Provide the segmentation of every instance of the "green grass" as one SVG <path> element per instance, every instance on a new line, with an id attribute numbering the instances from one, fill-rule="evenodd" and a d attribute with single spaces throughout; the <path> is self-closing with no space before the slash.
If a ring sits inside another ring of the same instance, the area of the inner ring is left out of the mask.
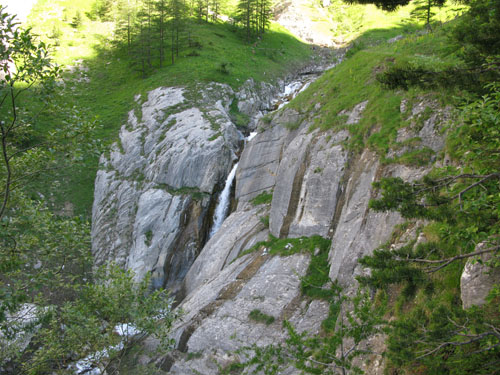
<path id="1" fill-rule="evenodd" d="M 447 36 L 447 25 L 433 33 L 420 35 L 414 34 L 392 44 L 380 43 L 375 46 L 359 50 L 341 64 L 327 72 L 293 100 L 289 105 L 303 114 L 315 113 L 312 129 L 319 128 L 325 131 L 331 129 L 348 129 L 351 134 L 349 145 L 351 149 L 358 150 L 368 146 L 383 156 L 395 142 L 398 129 L 408 125 L 405 116 L 400 113 L 401 99 L 407 99 L 412 105 L 423 96 L 437 98 L 443 105 L 453 101 L 453 95 L 458 94 L 457 89 L 438 89 L 433 92 L 412 88 L 406 92 L 401 90 L 397 91 L 385 89 L 376 79 L 377 75 L 384 71 L 389 65 L 415 61 L 419 64 L 429 64 L 438 65 L 443 69 L 457 65 L 461 62 L 456 55 L 457 47 L 451 46 Z M 346 117 L 338 114 L 344 109 L 350 110 L 366 99 L 368 104 L 358 124 L 346 125 Z M 319 112 L 314 109 L 318 102 L 321 104 Z M 414 157 L 421 155 L 409 155 L 409 162 Z"/>
<path id="2" fill-rule="evenodd" d="M 269 191 L 264 191 L 258 195 L 251 200 L 251 203 L 255 206 L 257 206 L 263 204 L 267 204 L 271 203 L 273 195 L 273 193 L 272 191 L 268 192 Z"/>
<path id="3" fill-rule="evenodd" d="M 252 320 L 259 323 L 263 323 L 267 325 L 271 324 L 275 321 L 275 317 L 268 315 L 257 309 L 254 309 L 249 313 L 248 317 Z"/>
<path id="4" fill-rule="evenodd" d="M 114 49 L 111 39 L 113 26 L 111 22 L 90 21 L 84 14 L 90 10 L 93 0 L 84 0 L 77 2 L 69 0 L 40 0 L 34 8 L 28 20 L 34 32 L 54 46 L 53 57 L 57 63 L 64 66 L 74 64 L 74 60 L 83 60 L 88 70 L 83 76 L 90 82 L 70 82 L 72 78 L 80 77 L 78 73 L 65 73 L 66 85 L 62 100 L 69 106 L 77 106 L 90 118 L 96 117 L 101 125 L 95 136 L 107 145 L 116 140 L 120 127 L 126 123 L 127 112 L 137 107 L 133 97 L 139 93 L 144 98 L 147 92 L 160 86 L 181 86 L 189 88 L 194 92 L 209 82 L 225 83 L 236 89 L 251 77 L 256 81 L 273 81 L 305 63 L 311 56 L 311 47 L 299 41 L 275 23 L 259 42 L 250 45 L 243 42 L 239 32 L 232 26 L 225 24 L 190 23 L 191 34 L 202 47 L 181 50 L 176 63 L 162 68 L 155 67 L 154 71 L 145 79 L 132 69 L 126 52 Z M 98 166 L 98 155 L 86 155 L 82 165 L 61 173 L 62 185 L 53 197 L 55 206 L 61 206 L 68 201 L 74 205 L 76 214 L 90 215 L 93 198 L 94 179 Z M 39 122 L 35 131 L 43 135 L 56 123 L 68 120 L 62 114 L 54 113 L 47 120 Z M 82 26 L 76 29 L 69 25 L 78 10 L 82 16 Z M 238 125 L 244 126 L 248 121 L 241 113 L 234 112 Z M 39 190 L 44 194 L 50 182 L 42 177 Z M 225 64 L 227 72 L 221 71 L 220 64 Z M 27 106 L 31 105 L 28 97 Z"/>
<path id="5" fill-rule="evenodd" d="M 308 253 L 313 254 L 319 250 L 325 249 L 330 247 L 331 241 L 320 236 L 316 235 L 310 237 L 288 238 L 280 239 L 271 235 L 267 241 L 262 241 L 257 243 L 249 249 L 241 253 L 240 256 L 242 256 L 262 249 L 266 249 L 266 252 L 271 255 L 289 256 L 298 253 Z"/>

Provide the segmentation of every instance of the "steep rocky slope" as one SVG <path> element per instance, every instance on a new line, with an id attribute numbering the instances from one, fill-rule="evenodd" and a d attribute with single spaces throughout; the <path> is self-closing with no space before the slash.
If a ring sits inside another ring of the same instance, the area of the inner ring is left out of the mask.
<path id="1" fill-rule="evenodd" d="M 221 188 L 239 152 L 243 137 L 229 117 L 229 105 L 239 98 L 239 107 L 248 114 L 258 116 L 261 110 L 267 109 L 274 89 L 269 85 L 263 84 L 258 86 L 249 80 L 237 94 L 227 85 L 213 84 L 198 91 L 179 88 L 159 88 L 150 92 L 147 98 L 136 97 L 137 108 L 129 113 L 127 125 L 122 126 L 119 143 L 114 144 L 110 154 L 101 157 L 101 167 L 96 177 L 92 233 L 92 244 L 97 266 L 111 260 L 134 271 L 137 278 L 141 279 L 148 272 L 152 272 L 154 286 L 165 286 L 175 291 L 207 237 L 216 194 Z"/>
<path id="2" fill-rule="evenodd" d="M 346 131 L 308 132 L 310 124 L 306 119 L 296 130 L 287 130 L 283 125 L 296 115 L 293 111 L 285 110 L 273 118 L 270 124 L 259 123 L 261 131 L 245 148 L 238 173 L 236 195 L 238 207 L 225 222 L 218 234 L 206 245 L 188 273 L 184 284 L 187 296 L 181 307 L 186 313 L 182 323 L 176 327 L 175 336 L 179 345 L 179 352 L 166 363 L 175 362 L 170 370 L 175 374 L 218 373 L 214 361 L 222 365 L 242 358 L 229 355 L 238 348 L 254 344 L 261 346 L 284 339 L 282 320 L 286 319 L 296 326 L 298 332 L 305 330 L 313 334 L 319 331 L 321 323 L 328 315 L 329 305 L 327 301 L 309 299 L 301 294 L 299 279 L 305 275 L 311 257 L 305 253 L 286 256 L 268 256 L 266 245 L 262 245 L 250 254 L 235 259 L 238 253 L 264 238 L 267 233 L 281 238 L 320 235 L 333 240 L 330 250 L 330 280 L 338 281 L 346 293 L 353 293 L 357 287 L 354 277 L 364 273 L 357 260 L 388 240 L 397 224 L 403 221 L 397 213 L 372 213 L 368 208 L 369 199 L 377 194 L 370 184 L 382 176 L 394 176 L 412 179 L 421 178 L 428 169 L 400 166 L 383 166 L 374 152 L 368 150 L 356 155 L 348 152 L 342 144 L 349 136 Z M 273 191 L 272 203 L 255 207 L 248 200 L 262 191 Z M 249 314 L 256 309 L 276 319 L 273 324 L 267 325 L 253 321 Z M 258 219 L 270 215 L 269 230 Z M 200 353 L 194 360 L 180 353 Z M 434 129 L 439 124 L 436 120 L 428 122 L 428 127 Z M 251 180 L 251 189 L 243 185 L 246 180 Z M 370 373 L 381 371 L 379 367 L 371 367 Z"/>
<path id="3" fill-rule="evenodd" d="M 289 238 L 318 235 L 331 240 L 328 271 L 331 281 L 338 281 L 348 295 L 356 290 L 355 276 L 366 272 L 356 261 L 389 239 L 395 225 L 403 221 L 397 213 L 374 213 L 368 209 L 369 199 L 378 195 L 371 184 L 384 175 L 412 179 L 421 178 L 429 168 L 382 164 L 374 151 L 353 152 L 348 148 L 350 133 L 346 130 L 311 130 L 316 113 L 299 114 L 295 109 L 286 107 L 254 122 L 258 134 L 244 145 L 236 174 L 234 194 L 235 208 L 217 233 L 205 243 L 215 197 L 243 144 L 228 114 L 230 102 L 237 95 L 240 108 L 258 120 L 260 110 L 270 108 L 273 89 L 267 86 L 257 87 L 249 83 L 241 94 L 221 85 L 207 87 L 197 97 L 179 88 L 162 88 L 152 91 L 142 105 L 141 117 L 131 110 L 128 124 L 121 129 L 121 148 L 117 145 L 108 157 L 103 157 L 101 170 L 96 181 L 96 198 L 94 206 L 93 249 L 99 262 L 112 259 L 134 270 L 139 278 L 147 271 L 153 272 L 155 286 L 163 285 L 178 292 L 184 317 L 173 329 L 177 350 L 166 356 L 143 355 L 141 363 L 152 362 L 173 374 L 217 374 L 220 368 L 243 359 L 233 353 L 238 348 L 254 344 L 262 346 L 285 339 L 282 321 L 287 319 L 300 331 L 317 333 L 329 312 L 329 301 L 306 297 L 301 292 L 300 281 L 307 271 L 312 254 L 301 251 L 301 243 L 290 241 L 286 249 L 296 248 L 287 256 L 269 255 L 268 237 Z M 428 147 L 438 153 L 443 146 L 443 136 L 437 131 L 448 115 L 429 99 L 419 99 L 412 104 L 403 101 L 401 108 L 409 125 L 399 130 L 397 139 L 420 137 L 419 148 Z M 342 112 L 350 126 L 356 126 L 369 102 L 364 101 Z M 270 325 L 252 319 L 251 312 L 255 310 L 274 319 Z M 256 205 L 254 199 L 263 193 L 272 194 L 270 202 Z M 382 371 L 378 358 L 371 358 L 371 373 Z M 150 351 L 159 344 L 150 337 L 146 346 Z M 422 117 L 430 108 L 434 113 L 428 118 Z M 395 155 L 403 153 L 404 149 L 389 151 Z M 413 126 L 418 119 L 424 124 L 418 128 Z"/>

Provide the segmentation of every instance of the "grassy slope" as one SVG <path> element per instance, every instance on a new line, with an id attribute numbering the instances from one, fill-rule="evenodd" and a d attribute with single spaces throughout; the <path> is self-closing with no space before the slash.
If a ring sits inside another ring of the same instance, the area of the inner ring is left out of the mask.
<path id="1" fill-rule="evenodd" d="M 102 127 L 96 135 L 107 144 L 115 140 L 128 111 L 134 107 L 134 95 L 145 93 L 159 86 L 192 86 L 198 83 L 214 81 L 226 83 L 236 89 L 249 78 L 259 81 L 271 81 L 301 65 L 311 57 L 311 48 L 295 38 L 277 24 L 273 24 L 269 31 L 259 43 L 250 45 L 244 43 L 234 28 L 225 24 L 192 23 L 190 27 L 193 38 L 201 44 L 200 48 L 182 50 L 175 64 L 156 69 L 148 78 L 142 79 L 139 74 L 131 68 L 126 55 L 112 48 L 111 38 L 113 26 L 111 22 L 90 21 L 84 14 L 89 10 L 93 1 L 87 0 L 76 2 L 69 0 L 40 0 L 30 15 L 30 23 L 36 33 L 56 46 L 54 53 L 55 61 L 63 66 L 73 64 L 75 60 L 82 60 L 89 69 L 85 74 L 90 82 L 76 82 L 71 78 L 78 78 L 78 74 L 66 73 L 67 86 L 63 94 L 66 104 L 79 106 L 90 118 L 97 116 Z M 74 205 L 76 214 L 90 214 L 93 197 L 93 186 L 98 160 L 95 155 L 86 158 L 85 167 L 66 172 L 54 200 L 59 207 L 67 200 Z M 55 122 L 64 120 L 53 113 L 47 121 L 42 122 L 39 130 L 42 134 Z M 73 28 L 70 24 L 78 11 L 84 21 L 78 29 Z M 225 63 L 230 74 L 220 73 L 221 63 Z M 46 181 L 41 181 L 39 189 L 43 191 Z M 187 56 L 194 51 L 200 56 Z"/>
<path id="2" fill-rule="evenodd" d="M 408 92 L 387 90 L 376 81 L 376 75 L 389 65 L 409 61 L 443 67 L 456 65 L 459 61 L 455 54 L 456 48 L 450 45 L 446 35 L 446 27 L 441 27 L 433 33 L 425 34 L 410 34 L 403 39 L 391 44 L 380 41 L 387 40 L 387 33 L 394 34 L 398 29 L 390 29 L 383 33 L 380 29 L 366 33 L 357 39 L 363 43 L 349 52 L 346 61 L 326 73 L 293 101 L 290 105 L 302 113 L 315 113 L 314 127 L 319 127 L 324 130 L 332 128 L 344 128 L 346 117 L 338 114 L 345 109 L 351 109 L 362 101 L 369 100 L 360 123 L 348 127 L 352 135 L 350 144 L 355 150 L 367 145 L 374 148 L 383 156 L 396 137 L 397 129 L 407 125 L 400 112 L 401 99 L 406 98 L 411 102 L 421 95 L 434 95 L 444 103 L 452 100 L 453 93 L 444 90 L 431 93 L 413 87 Z M 318 112 L 314 108 L 318 102 L 322 105 Z M 371 47 L 366 43 L 367 39 L 375 46 Z"/>
<path id="3" fill-rule="evenodd" d="M 161 85 L 166 86 L 177 85 L 188 86 L 201 82 L 216 81 L 226 83 L 236 88 L 250 77 L 258 81 L 266 80 L 270 81 L 309 59 L 311 52 L 310 47 L 299 41 L 277 25 L 272 25 L 271 29 L 257 46 L 244 44 L 233 28 L 224 24 L 191 24 L 192 36 L 199 41 L 202 47 L 196 50 L 188 49 L 182 51 L 175 65 L 158 69 L 146 79 L 142 79 L 130 66 L 125 55 L 113 49 L 110 41 L 112 36 L 113 23 L 88 20 L 84 13 L 91 9 L 93 0 L 39 0 L 32 12 L 29 19 L 34 31 L 57 46 L 54 53 L 55 59 L 61 65 L 73 64 L 76 59 L 84 60 L 89 71 L 85 74 L 91 82 L 69 82 L 64 93 L 64 102 L 82 109 L 89 118 L 97 116 L 102 127 L 97 136 L 107 144 L 115 140 L 127 113 L 135 105 L 133 98 Z M 398 120 L 394 117 L 398 101 L 395 97 L 387 98 L 391 106 L 384 106 L 384 114 L 374 109 L 387 93 L 382 93 L 376 85 L 363 86 L 369 76 L 373 82 L 371 71 L 382 57 L 391 58 L 393 51 L 388 47 L 372 51 L 365 51 L 356 56 L 349 62 L 340 65 L 336 72 L 324 76 L 313 88 L 327 95 L 320 100 L 324 101 L 336 90 L 339 101 L 324 103 L 322 119 L 327 123 L 335 122 L 336 112 L 339 108 L 349 108 L 365 98 L 378 98 L 379 102 L 370 102 L 367 113 L 373 112 L 377 122 L 394 125 L 384 127 L 382 135 L 393 134 Z M 408 16 L 412 6 L 404 7 L 395 13 L 387 14 L 371 6 L 348 6 L 337 0 L 328 8 L 318 13 L 312 1 L 305 1 L 304 12 L 313 12 L 319 28 L 329 27 L 338 36 L 347 41 L 354 40 L 356 50 L 400 34 L 414 30 L 419 26 L 403 22 Z M 98 161 L 95 155 L 85 159 L 83 168 L 66 172 L 54 199 L 57 207 L 68 201 L 74 205 L 76 214 L 90 214 L 93 197 L 93 184 Z M 56 114 L 52 114 L 38 131 L 45 132 L 51 124 L 63 120 Z M 307 101 L 307 105 L 299 104 L 301 108 L 311 109 L 316 99 L 305 93 L 297 103 Z M 70 24 L 79 11 L 83 24 L 76 30 Z M 363 125 L 358 132 L 358 138 L 366 134 L 372 126 L 364 119 Z M 219 69 L 223 62 L 229 69 L 229 74 L 222 74 Z M 41 181 L 39 189 L 43 192 L 46 181 Z M 194 57 L 186 56 L 195 51 L 199 56 Z M 404 43 L 397 43 L 398 48 L 404 48 Z"/>

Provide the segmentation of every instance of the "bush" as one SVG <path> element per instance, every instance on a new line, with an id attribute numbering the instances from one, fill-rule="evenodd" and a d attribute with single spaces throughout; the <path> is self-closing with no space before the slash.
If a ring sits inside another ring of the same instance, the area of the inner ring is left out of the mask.
<path id="1" fill-rule="evenodd" d="M 248 317 L 252 320 L 261 323 L 268 325 L 272 324 L 275 320 L 276 319 L 272 316 L 266 314 L 257 309 L 255 309 L 250 312 Z"/>

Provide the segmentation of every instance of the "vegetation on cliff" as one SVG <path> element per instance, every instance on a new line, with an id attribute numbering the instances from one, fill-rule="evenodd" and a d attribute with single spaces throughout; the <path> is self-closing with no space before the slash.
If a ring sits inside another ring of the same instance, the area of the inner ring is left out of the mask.
<path id="1" fill-rule="evenodd" d="M 395 250 L 398 230 L 392 241 L 361 261 L 372 272 L 358 281 L 377 295 L 373 300 L 365 290 L 349 300 L 328 279 L 328 241 L 317 237 L 290 240 L 271 238 L 258 246 L 268 246 L 271 255 L 285 255 L 304 250 L 314 258 L 301 286 L 304 297 L 331 300 L 330 314 L 318 338 L 299 333 L 288 322 L 284 323 L 290 339 L 282 345 L 246 348 L 261 355 L 249 363 L 271 375 L 291 363 L 306 373 L 357 372 L 352 360 L 371 350 L 361 345 L 370 336 L 383 330 L 387 335 L 387 372 L 394 374 L 489 374 L 497 372 L 500 356 L 499 287 L 493 287 L 484 305 L 465 310 L 461 306 L 459 280 L 466 260 L 479 252 L 493 254 L 487 265 L 498 268 L 500 224 L 499 156 L 500 143 L 499 43 L 500 10 L 498 0 L 474 0 L 461 20 L 432 27 L 433 31 L 406 35 L 386 44 L 386 38 L 414 30 L 415 26 L 366 33 L 355 40 L 346 60 L 314 83 L 290 105 L 303 115 L 314 119 L 311 130 L 347 129 L 351 135 L 344 145 L 354 154 L 367 147 L 376 151 L 386 165 L 398 162 L 421 167 L 447 159 L 450 163 L 437 165 L 421 180 L 383 179 L 375 183 L 381 196 L 370 205 L 375 210 L 396 210 L 409 220 L 405 227 L 418 226 L 428 241 L 416 245 L 414 240 Z M 113 140 L 127 110 L 134 107 L 134 97 L 160 85 L 193 85 L 213 80 L 238 88 L 246 79 L 271 80 L 308 58 L 312 51 L 275 25 L 253 44 L 244 43 L 237 29 L 210 16 L 201 3 L 193 11 L 194 19 L 184 18 L 185 47 L 180 49 L 180 29 L 171 24 L 170 66 L 161 47 L 157 62 L 148 61 L 140 29 L 129 49 L 126 27 L 118 39 L 128 47 L 117 49 L 112 33 L 113 2 L 103 1 L 75 3 L 66 0 L 51 18 L 52 2 L 40 1 L 34 15 L 40 16 L 32 29 L 58 44 L 55 58 L 64 63 L 77 56 L 85 59 L 85 64 L 65 74 L 65 83 L 57 85 L 58 71 L 46 57 L 47 47 L 35 41 L 30 31 L 15 31 L 10 18 L 2 11 L 1 45 L 2 93 L 2 204 L 0 208 L 0 315 L 1 341 L 31 330 L 40 332 L 24 351 L 22 341 L 0 352 L 1 371 L 39 373 L 70 370 L 71 365 L 95 352 L 94 365 L 105 367 L 122 348 L 114 328 L 127 321 L 143 334 L 158 333 L 165 341 L 174 316 L 168 296 L 162 291 L 150 293 L 147 279 L 135 286 L 132 275 L 113 267 L 92 276 L 88 242 L 88 222 L 83 218 L 69 218 L 57 210 L 67 199 L 77 207 L 72 213 L 89 213 L 93 179 L 101 146 L 92 139 Z M 418 147 L 396 158 L 391 151 L 410 145 L 397 142 L 398 130 L 408 126 L 407 115 L 412 105 L 429 98 L 452 108 L 453 121 L 441 128 L 447 135 L 447 146 L 442 154 Z M 29 326 L 13 326 L 11 315 L 26 302 L 37 304 L 40 318 Z M 344 111 L 364 101 L 368 103 L 358 124 L 348 124 Z M 262 34 L 266 21 L 248 22 L 246 36 Z M 258 323 L 272 324 L 275 318 L 253 310 L 251 318 Z M 60 167 L 82 162 L 83 177 Z M 253 204 L 269 203 L 270 192 L 257 197 Z M 24 62 L 13 76 L 7 62 Z M 240 364 L 230 371 L 244 371 Z M 43 175 L 34 181 L 23 178 Z M 18 105 L 24 94 L 26 105 Z"/>

